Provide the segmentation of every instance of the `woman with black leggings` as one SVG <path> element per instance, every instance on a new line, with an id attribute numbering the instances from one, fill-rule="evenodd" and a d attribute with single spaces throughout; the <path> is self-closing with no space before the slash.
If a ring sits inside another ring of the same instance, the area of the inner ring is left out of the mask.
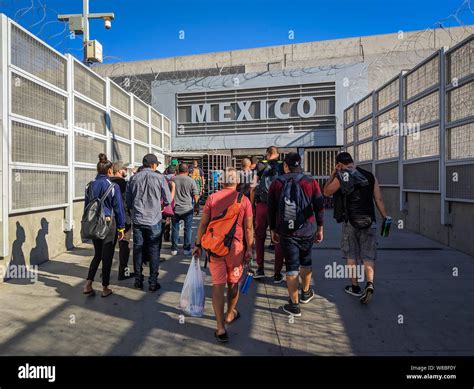
<path id="1" fill-rule="evenodd" d="M 110 186 L 112 187 L 104 201 L 103 206 L 104 213 L 110 222 L 110 228 L 107 236 L 103 239 L 93 239 L 94 251 L 94 256 L 90 265 L 86 284 L 84 288 L 83 293 L 87 295 L 94 295 L 95 293 L 92 284 L 101 261 L 102 263 L 102 282 L 103 288 L 102 297 L 109 297 L 113 292 L 109 287 L 110 276 L 115 246 L 115 237 L 118 233 L 118 240 L 122 240 L 124 236 L 125 222 L 125 218 L 120 189 L 118 185 L 108 179 L 113 176 L 112 162 L 108 160 L 106 154 L 100 154 L 97 169 L 98 174 L 95 179 L 86 186 L 85 195 L 85 208 L 93 200 L 100 198 L 106 193 Z"/>

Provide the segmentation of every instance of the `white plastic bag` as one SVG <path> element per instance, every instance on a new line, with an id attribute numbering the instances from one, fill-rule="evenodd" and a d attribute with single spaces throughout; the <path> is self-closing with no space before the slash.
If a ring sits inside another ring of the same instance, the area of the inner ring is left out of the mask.
<path id="1" fill-rule="evenodd" d="M 196 259 L 193 255 L 183 286 L 180 299 L 180 307 L 185 313 L 195 317 L 199 317 L 203 316 L 205 303 L 204 278 L 204 274 L 201 270 L 199 258 Z"/>

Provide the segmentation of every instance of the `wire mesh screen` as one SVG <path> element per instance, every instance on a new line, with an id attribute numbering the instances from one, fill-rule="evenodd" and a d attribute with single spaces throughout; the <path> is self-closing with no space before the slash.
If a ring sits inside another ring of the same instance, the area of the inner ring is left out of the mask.
<path id="1" fill-rule="evenodd" d="M 170 136 L 169 136 L 165 134 L 163 135 L 164 149 L 168 151 L 171 150 L 171 141 Z"/>
<path id="2" fill-rule="evenodd" d="M 170 129 L 171 125 L 170 124 L 170 120 L 165 117 L 163 119 L 163 128 L 165 132 L 170 133 Z"/>
<path id="3" fill-rule="evenodd" d="M 426 190 L 439 191 L 439 165 L 438 161 L 430 161 L 426 162 L 405 164 L 403 167 L 403 188 L 410 190 Z"/>
<path id="4" fill-rule="evenodd" d="M 354 140 L 354 126 L 353 126 L 346 128 L 346 143 L 352 143 Z"/>
<path id="5" fill-rule="evenodd" d="M 158 113 L 153 109 L 151 111 L 151 125 L 159 129 L 162 129 L 162 119 L 160 114 Z"/>
<path id="6" fill-rule="evenodd" d="M 353 123 L 354 121 L 354 107 L 353 107 L 346 109 L 344 112 L 344 119 L 345 125 L 348 125 Z"/>
<path id="7" fill-rule="evenodd" d="M 377 93 L 376 98 L 377 109 L 380 110 L 395 102 L 399 100 L 399 80 L 397 79 L 387 85 Z"/>
<path id="8" fill-rule="evenodd" d="M 421 125 L 435 121 L 439 119 L 439 92 L 434 92 L 406 106 L 406 122 L 422 126 Z"/>
<path id="9" fill-rule="evenodd" d="M 365 121 L 359 124 L 358 123 L 357 130 L 358 140 L 363 140 L 367 138 L 372 137 L 372 119 L 369 119 Z"/>
<path id="10" fill-rule="evenodd" d="M 356 146 L 357 154 L 357 160 L 360 161 L 369 161 L 373 159 L 372 152 L 372 142 L 366 142 L 360 144 Z"/>
<path id="11" fill-rule="evenodd" d="M 406 94 L 406 99 L 410 98 L 427 89 L 435 85 L 439 82 L 439 57 L 437 56 L 432 59 L 411 73 L 406 76 L 405 80 Z"/>
<path id="12" fill-rule="evenodd" d="M 80 168 L 76 167 L 74 170 L 75 180 L 74 179 L 75 198 L 85 198 L 85 188 L 88 183 L 94 179 L 97 173 L 96 169 L 88 168 Z"/>
<path id="13" fill-rule="evenodd" d="M 130 96 L 124 91 L 113 83 L 110 83 L 110 93 L 111 105 L 122 112 L 130 115 Z"/>
<path id="14" fill-rule="evenodd" d="M 447 70 L 448 68 L 447 82 L 451 83 L 468 75 L 474 73 L 474 40 L 471 39 L 469 42 L 463 45 L 454 51 L 448 54 L 447 59 Z"/>
<path id="15" fill-rule="evenodd" d="M 112 156 L 113 160 L 119 160 L 127 164 L 130 164 L 132 160 L 131 153 L 131 144 L 120 141 L 115 140 L 113 141 L 112 142 Z"/>
<path id="16" fill-rule="evenodd" d="M 79 162 L 92 163 L 98 163 L 98 154 L 106 152 L 106 141 L 95 137 L 76 132 L 75 135 L 74 150 L 75 148 L 75 161 Z"/>
<path id="17" fill-rule="evenodd" d="M 134 150 L 135 156 L 134 154 L 135 163 L 141 164 L 144 156 L 149 153 L 149 151 L 148 147 L 143 146 L 139 144 L 135 144 L 134 146 Z"/>
<path id="18" fill-rule="evenodd" d="M 12 73 L 11 83 L 12 112 L 16 114 L 35 119 L 50 124 L 62 127 L 67 127 L 67 98 L 49 89 L 18 75 Z"/>
<path id="19" fill-rule="evenodd" d="M 399 136 L 390 136 L 385 138 L 380 139 L 376 142 L 377 156 L 377 160 L 381 160 L 385 159 L 394 158 L 399 156 Z"/>
<path id="20" fill-rule="evenodd" d="M 67 172 L 61 172 L 38 170 L 12 169 L 12 196 L 11 200 L 12 210 L 18 210 L 43 207 L 66 204 L 68 202 L 67 189 Z"/>
<path id="21" fill-rule="evenodd" d="M 355 157 L 354 150 L 354 146 L 352 145 L 347 147 L 346 146 L 346 150 L 353 158 L 354 159 Z"/>
<path id="22" fill-rule="evenodd" d="M 372 95 L 370 95 L 367 97 L 359 103 L 357 104 L 358 118 L 359 119 L 361 119 L 366 116 L 372 112 Z"/>
<path id="23" fill-rule="evenodd" d="M 100 134 L 105 135 L 106 131 L 105 112 L 99 108 L 92 105 L 88 103 L 77 97 L 74 100 L 74 124 L 76 127 Z"/>
<path id="24" fill-rule="evenodd" d="M 67 166 L 67 135 L 65 134 L 13 121 L 11 128 L 11 156 L 12 162 L 19 162 L 39 164 Z"/>
<path id="25" fill-rule="evenodd" d="M 62 89 L 66 90 L 67 64 L 67 60 L 30 35 L 23 31 L 12 23 L 11 28 L 11 63 L 31 74 Z"/>
<path id="26" fill-rule="evenodd" d="M 74 62 L 74 90 L 90 98 L 100 104 L 104 105 L 106 104 L 105 97 L 105 93 L 106 83 L 92 71 L 87 69 L 82 65 L 75 61 Z"/>
<path id="27" fill-rule="evenodd" d="M 470 164 L 468 165 L 446 166 L 446 194 L 447 198 L 471 200 L 474 200 L 474 164 Z"/>
<path id="28" fill-rule="evenodd" d="M 426 157 L 437 156 L 439 153 L 439 127 L 437 126 L 422 131 L 407 135 L 405 138 L 405 159 L 409 160 L 410 159 Z"/>
<path id="29" fill-rule="evenodd" d="M 376 130 L 377 134 L 382 136 L 387 135 L 393 134 L 398 127 L 399 117 L 399 111 L 398 107 L 396 107 L 378 116 L 376 122 Z"/>
<path id="30" fill-rule="evenodd" d="M 135 116 L 142 120 L 146 122 L 149 122 L 148 111 L 148 106 L 137 98 L 134 98 L 134 116 Z"/>
<path id="31" fill-rule="evenodd" d="M 474 158 L 474 123 L 470 123 L 465 125 L 454 127 L 447 130 L 447 139 L 448 159 L 452 160 L 470 158 Z"/>
<path id="32" fill-rule="evenodd" d="M 134 139 L 145 143 L 149 143 L 149 131 L 148 127 L 144 125 L 137 121 L 134 121 Z"/>
<path id="33" fill-rule="evenodd" d="M 448 92 L 447 97 L 447 115 L 448 121 L 453 121 L 465 118 L 465 117 L 474 116 L 474 82 L 470 82 L 454 89 Z"/>
<path id="34" fill-rule="evenodd" d="M 162 148 L 162 135 L 160 132 L 153 129 L 152 130 L 151 135 L 152 133 L 152 137 L 151 141 L 152 145 L 157 147 Z"/>
<path id="35" fill-rule="evenodd" d="M 390 162 L 386 163 L 376 164 L 375 169 L 375 174 L 380 184 L 385 185 L 398 185 L 398 161 L 393 161 L 395 162 Z"/>
<path id="36" fill-rule="evenodd" d="M 110 115 L 110 122 L 111 130 L 112 134 L 123 138 L 130 139 L 131 137 L 131 124 L 130 120 L 115 112 L 111 110 Z"/>

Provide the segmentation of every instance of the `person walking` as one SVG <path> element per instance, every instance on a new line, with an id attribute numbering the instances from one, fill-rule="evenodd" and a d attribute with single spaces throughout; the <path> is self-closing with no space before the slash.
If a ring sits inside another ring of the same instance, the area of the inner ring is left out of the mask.
<path id="1" fill-rule="evenodd" d="M 196 216 L 198 216 L 200 211 L 199 200 L 202 196 L 204 188 L 205 183 L 205 179 L 203 170 L 200 168 L 197 160 L 193 160 L 193 164 L 194 165 L 189 168 L 189 175 L 196 183 L 198 190 L 199 196 L 197 201 L 195 202 L 194 207 L 194 211 Z"/>
<path id="2" fill-rule="evenodd" d="M 334 211 L 334 216 L 337 222 L 342 224 L 341 250 L 342 258 L 346 260 L 352 275 L 351 285 L 346 286 L 345 290 L 348 294 L 359 297 L 362 303 L 367 304 L 371 301 L 374 291 L 375 260 L 377 255 L 376 222 L 374 203 L 383 219 L 388 218 L 378 181 L 372 173 L 356 166 L 352 157 L 348 152 L 341 152 L 336 157 L 336 166 L 324 188 L 324 196 L 334 195 L 335 206 Z M 356 268 L 357 260 L 363 263 L 366 280 L 366 285 L 363 292 L 358 284 Z"/>
<path id="3" fill-rule="evenodd" d="M 237 191 L 242 193 L 250 199 L 250 195 L 252 187 L 254 183 L 254 172 L 251 168 L 251 160 L 248 158 L 244 158 L 241 164 L 242 168 L 239 172 L 239 183 L 237 186 Z"/>
<path id="4" fill-rule="evenodd" d="M 222 216 L 231 206 L 240 201 L 240 206 L 235 221 L 235 232 L 233 236 L 228 255 L 217 258 L 210 255 L 209 262 L 209 267 L 212 279 L 212 303 L 216 319 L 216 329 L 214 334 L 218 342 L 224 343 L 229 341 L 227 330 L 225 326 L 234 322 L 240 318 L 240 314 L 236 307 L 239 295 L 239 282 L 243 274 L 244 263 L 251 259 L 254 236 L 253 231 L 253 219 L 251 203 L 247 197 L 237 191 L 237 170 L 229 167 L 226 172 L 222 189 L 208 197 L 203 210 L 202 216 L 198 230 L 193 255 L 200 257 L 202 253 L 201 240 L 207 231 L 209 223 L 218 220 L 222 220 Z M 227 283 L 227 309 L 225 313 L 225 287 Z"/>
<path id="5" fill-rule="evenodd" d="M 271 184 L 277 177 L 284 174 L 282 164 L 279 160 L 279 153 L 277 147 L 271 146 L 266 149 L 266 159 L 257 164 L 257 176 L 256 185 L 251 192 L 251 197 L 252 203 L 255 203 L 256 221 L 255 219 L 256 259 L 258 267 L 253 278 L 257 279 L 265 277 L 264 266 L 264 259 L 265 241 L 267 237 L 268 221 L 268 207 L 267 205 L 268 191 Z M 281 273 L 283 266 L 283 254 L 280 245 L 275 242 L 274 284 L 283 282 L 283 276 Z"/>
<path id="6" fill-rule="evenodd" d="M 269 188 L 268 203 L 269 226 L 272 232 L 273 241 L 281 246 L 285 260 L 286 268 L 286 278 L 289 297 L 289 302 L 282 307 L 283 311 L 293 316 L 301 317 L 300 303 L 305 304 L 310 302 L 316 295 L 311 287 L 312 271 L 312 251 L 313 243 L 320 243 L 323 239 L 324 206 L 322 193 L 317 181 L 303 173 L 301 166 L 301 156 L 297 153 L 291 152 L 286 155 L 283 163 L 284 175 L 276 179 Z M 300 276 L 302 281 L 300 298 L 298 295 Z"/>
<path id="7" fill-rule="evenodd" d="M 171 255 L 178 255 L 178 250 L 180 223 L 182 220 L 184 224 L 184 243 L 183 245 L 184 255 L 188 256 L 192 254 L 191 247 L 192 232 L 193 210 L 193 200 L 197 203 L 199 196 L 199 192 L 196 183 L 192 178 L 188 176 L 188 165 L 182 162 L 178 167 L 178 173 L 172 180 L 175 186 L 175 194 L 174 203 L 175 201 L 174 215 L 170 218 L 172 219 L 171 234 Z"/>
<path id="8" fill-rule="evenodd" d="M 125 225 L 124 238 L 118 242 L 119 246 L 119 257 L 118 280 L 121 281 L 134 277 L 134 273 L 130 271 L 128 265 L 130 253 L 130 245 L 129 247 L 131 236 L 131 221 L 130 210 L 127 208 L 125 199 L 127 183 L 126 179 L 127 175 L 127 169 L 125 164 L 121 161 L 117 161 L 113 163 L 113 177 L 109 178 L 111 182 L 115 183 L 119 186 L 124 210 L 125 220 Z M 118 238 L 116 235 L 114 246 L 116 245 Z"/>
<path id="9" fill-rule="evenodd" d="M 132 177 L 127 187 L 126 196 L 127 206 L 131 210 L 133 229 L 133 249 L 135 281 L 135 288 L 142 289 L 144 280 L 142 263 L 143 257 L 143 246 L 147 245 L 148 257 L 150 266 L 149 287 L 149 291 L 154 292 L 160 288 L 158 280 L 160 249 L 160 243 L 162 212 L 162 198 L 164 206 L 170 204 L 172 200 L 168 185 L 161 174 L 155 173 L 159 163 L 155 154 L 148 154 L 143 157 L 143 169 Z"/>
<path id="10" fill-rule="evenodd" d="M 100 263 L 102 262 L 102 287 L 103 285 L 102 297 L 109 297 L 113 292 L 109 287 L 111 270 L 114 253 L 116 238 L 120 241 L 124 238 L 125 222 L 124 207 L 122 203 L 122 198 L 119 186 L 111 181 L 110 178 L 113 174 L 113 166 L 112 162 L 108 160 L 106 155 L 101 153 L 99 156 L 99 161 L 97 165 L 97 177 L 87 185 L 85 189 L 85 199 L 84 208 L 86 209 L 91 201 L 105 197 L 103 203 L 103 209 L 106 220 L 110 223 L 108 233 L 104 239 L 93 239 L 94 255 L 89 268 L 86 284 L 82 292 L 87 295 L 94 295 L 95 291 L 92 286 L 96 274 Z"/>

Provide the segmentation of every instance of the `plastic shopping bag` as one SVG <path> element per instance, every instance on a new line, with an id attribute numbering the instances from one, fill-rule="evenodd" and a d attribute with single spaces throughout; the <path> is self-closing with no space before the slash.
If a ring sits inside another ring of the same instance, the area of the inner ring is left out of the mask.
<path id="1" fill-rule="evenodd" d="M 199 258 L 193 256 L 183 286 L 180 299 L 180 307 L 185 313 L 195 317 L 199 317 L 203 316 L 205 303 L 204 280 L 203 272 L 201 270 Z"/>

